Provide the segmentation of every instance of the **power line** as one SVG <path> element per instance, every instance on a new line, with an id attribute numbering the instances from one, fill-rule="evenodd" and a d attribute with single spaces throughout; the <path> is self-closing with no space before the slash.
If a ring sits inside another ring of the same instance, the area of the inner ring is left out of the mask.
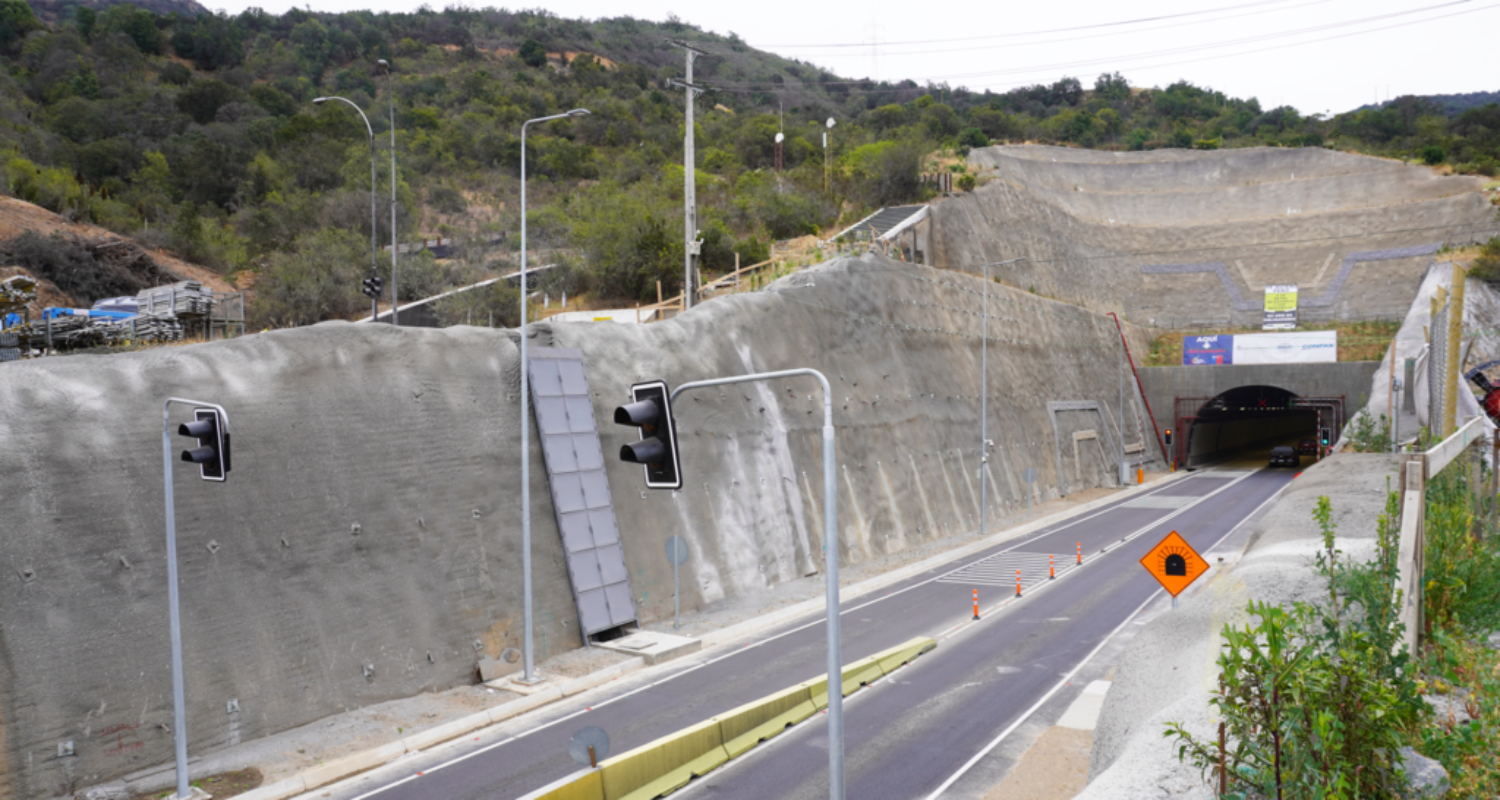
<path id="1" fill-rule="evenodd" d="M 1471 3 L 1474 0 L 1452 0 L 1448 2 L 1408 10 L 1309 27 L 1295 30 L 1213 42 L 1123 56 L 1118 56 L 1052 64 L 912 79 L 920 81 L 949 80 L 1014 74 L 1051 70 L 1064 70 L 1078 67 L 1093 66 L 1126 60 L 1177 55 L 1300 35 L 1400 17 Z M 1296 46 L 1398 27 L 1407 23 L 1301 42 L 1290 43 L 1282 46 Z M 1493 8 L 1500 4 L 1493 4 L 1415 21 L 1412 25 Z M 722 83 L 726 87 L 750 87 L 770 85 L 763 82 Z M 860 85 L 866 81 L 827 81 L 817 85 Z M 1215 58 L 1249 54 L 1275 48 L 1262 49 L 1215 56 Z"/>
<path id="2" fill-rule="evenodd" d="M 1262 9 L 1214 19 L 1194 20 L 1134 30 L 1110 31 L 1091 35 L 1015 43 L 1008 43 L 963 47 L 946 47 L 936 50 L 886 51 L 881 55 L 900 56 L 942 54 L 962 52 L 987 51 L 1002 48 L 1036 46 L 1054 44 L 1068 44 L 1095 39 L 1126 35 L 1133 35 L 1181 27 L 1214 23 L 1272 12 L 1282 12 L 1313 5 L 1325 4 L 1333 0 L 1311 0 L 1288 8 Z M 824 57 L 849 58 L 859 54 L 843 52 L 839 53 L 821 53 L 799 54 L 798 58 L 805 59 Z M 966 39 L 954 39 L 949 42 L 962 42 Z M 1277 0 L 1284 3 L 1288 0 Z"/>
<path id="3" fill-rule="evenodd" d="M 942 44 L 952 42 L 975 41 L 1020 37 L 1130 25 L 1217 13 L 1253 7 L 1281 4 L 1289 0 L 1261 0 L 1261 1 L 1219 8 L 1136 19 L 1065 28 L 1049 29 L 1036 31 L 931 40 L 915 40 L 887 43 L 895 45 Z M 790 49 L 818 47 L 823 48 L 852 48 L 865 47 L 869 43 L 826 43 L 822 44 L 784 44 L 752 45 L 758 49 L 764 49 L 773 47 Z"/>

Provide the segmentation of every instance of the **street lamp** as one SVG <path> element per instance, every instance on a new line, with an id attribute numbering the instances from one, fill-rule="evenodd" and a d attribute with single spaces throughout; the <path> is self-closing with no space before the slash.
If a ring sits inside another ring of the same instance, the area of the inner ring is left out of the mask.
<path id="1" fill-rule="evenodd" d="M 980 472 L 979 476 L 981 509 L 979 535 L 983 536 L 986 531 L 987 494 L 985 477 L 988 458 L 987 439 L 987 384 L 988 300 L 989 268 L 993 266 L 1002 266 L 1029 259 L 1023 256 L 1005 261 L 987 263 L 983 265 L 984 301 L 983 310 L 981 401 Z"/>
<path id="2" fill-rule="evenodd" d="M 391 187 L 391 240 L 392 280 L 392 323 L 399 327 L 399 304 L 397 260 L 396 165 L 396 153 L 395 120 L 394 116 L 395 100 L 393 81 L 393 70 L 388 60 L 380 59 L 377 64 L 385 69 L 388 77 L 388 92 L 390 96 L 390 119 Z"/>
<path id="3" fill-rule="evenodd" d="M 521 238 L 520 280 L 521 432 L 521 474 L 524 637 L 524 670 L 523 683 L 533 684 L 539 681 L 534 672 L 532 586 L 529 499 L 529 393 L 527 335 L 527 233 L 526 210 L 526 128 L 533 123 L 585 116 L 590 113 L 587 109 L 577 108 L 561 114 L 532 119 L 523 123 L 521 130 L 521 154 L 520 216 Z"/>
<path id="4" fill-rule="evenodd" d="M 366 126 L 370 145 L 371 163 L 371 238 L 372 277 L 378 276 L 378 263 L 376 237 L 377 218 L 376 203 L 376 155 L 373 130 L 365 113 L 353 101 L 337 96 L 328 96 L 314 99 L 313 103 L 320 106 L 330 100 L 335 100 L 343 102 L 356 110 Z M 373 308 L 371 321 L 375 322 L 378 315 L 378 294 L 372 297 Z"/>

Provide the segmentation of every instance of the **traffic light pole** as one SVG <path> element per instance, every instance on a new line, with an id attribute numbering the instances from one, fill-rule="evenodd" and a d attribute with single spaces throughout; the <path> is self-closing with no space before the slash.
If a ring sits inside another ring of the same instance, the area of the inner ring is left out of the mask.
<path id="1" fill-rule="evenodd" d="M 170 408 L 172 403 L 217 409 L 223 424 L 224 432 L 228 432 L 228 416 L 223 407 L 216 404 L 180 398 L 170 398 L 165 401 L 163 409 L 163 439 L 166 551 L 169 587 L 168 596 L 174 719 L 173 730 L 176 767 L 176 800 L 187 800 L 192 796 L 189 784 L 185 715 L 185 688 L 183 670 L 175 521 Z"/>
<path id="2" fill-rule="evenodd" d="M 803 368 L 691 382 L 680 385 L 671 394 L 672 401 L 687 390 L 743 383 L 764 381 L 797 376 L 813 376 L 822 386 L 824 405 L 824 423 L 822 431 L 822 448 L 824 472 L 824 542 L 826 593 L 827 660 L 830 785 L 830 800 L 844 800 L 844 772 L 841 655 L 839 611 L 839 540 L 837 524 L 836 459 L 834 447 L 833 400 L 829 382 L 820 371 Z"/>

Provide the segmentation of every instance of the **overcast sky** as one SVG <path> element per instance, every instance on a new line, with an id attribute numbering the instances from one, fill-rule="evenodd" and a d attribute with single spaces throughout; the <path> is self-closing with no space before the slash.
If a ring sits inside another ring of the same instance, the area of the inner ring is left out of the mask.
<path id="1" fill-rule="evenodd" d="M 1265 109 L 1289 103 L 1305 114 L 1343 111 L 1400 94 L 1442 94 L 1500 90 L 1500 69 L 1496 69 L 1494 32 L 1500 29 L 1500 0 L 1145 0 L 1141 2 L 1016 2 L 1012 0 L 949 0 L 936 6 L 910 0 L 868 0 L 859 3 L 768 0 L 754 3 L 670 0 L 529 0 L 514 7 L 543 7 L 560 16 L 590 18 L 626 16 L 662 21 L 671 14 L 715 33 L 735 32 L 755 47 L 819 64 L 845 77 L 946 81 L 952 86 L 1000 90 L 1076 76 L 1089 88 L 1100 71 L 1120 71 L 1133 86 L 1164 86 L 1181 78 L 1240 97 L 1257 96 Z M 319 0 L 318 11 L 416 10 L 421 0 Z M 206 5 L 233 13 L 255 5 L 280 14 L 296 4 L 284 0 L 206 0 Z"/>

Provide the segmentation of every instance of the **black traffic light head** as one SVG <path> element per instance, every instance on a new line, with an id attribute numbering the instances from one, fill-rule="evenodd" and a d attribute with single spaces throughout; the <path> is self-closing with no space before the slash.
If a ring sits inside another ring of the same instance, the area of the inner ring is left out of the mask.
<path id="1" fill-rule="evenodd" d="M 1326 427 L 1320 429 L 1320 439 L 1322 446 L 1329 446 L 1330 442 L 1330 429 Z"/>
<path id="2" fill-rule="evenodd" d="M 615 408 L 614 423 L 633 426 L 640 428 L 640 441 L 622 446 L 619 456 L 623 462 L 644 464 L 647 488 L 666 489 L 680 489 L 682 485 L 674 423 L 670 403 L 670 393 L 665 382 L 655 381 L 631 386 L 632 403 Z"/>
<path id="3" fill-rule="evenodd" d="M 193 422 L 181 424 L 178 430 L 179 435 L 196 438 L 199 446 L 182 452 L 182 461 L 200 464 L 200 475 L 203 480 L 224 482 L 230 467 L 230 438 L 217 409 L 199 408 L 194 411 L 195 418 Z"/>
<path id="4" fill-rule="evenodd" d="M 378 275 L 373 275 L 366 278 L 362 283 L 362 292 L 373 299 L 381 295 L 383 288 L 383 279 Z"/>
<path id="5" fill-rule="evenodd" d="M 1166 446 L 1171 446 L 1173 442 L 1173 433 L 1172 429 L 1168 428 L 1164 432 L 1164 442 Z"/>

